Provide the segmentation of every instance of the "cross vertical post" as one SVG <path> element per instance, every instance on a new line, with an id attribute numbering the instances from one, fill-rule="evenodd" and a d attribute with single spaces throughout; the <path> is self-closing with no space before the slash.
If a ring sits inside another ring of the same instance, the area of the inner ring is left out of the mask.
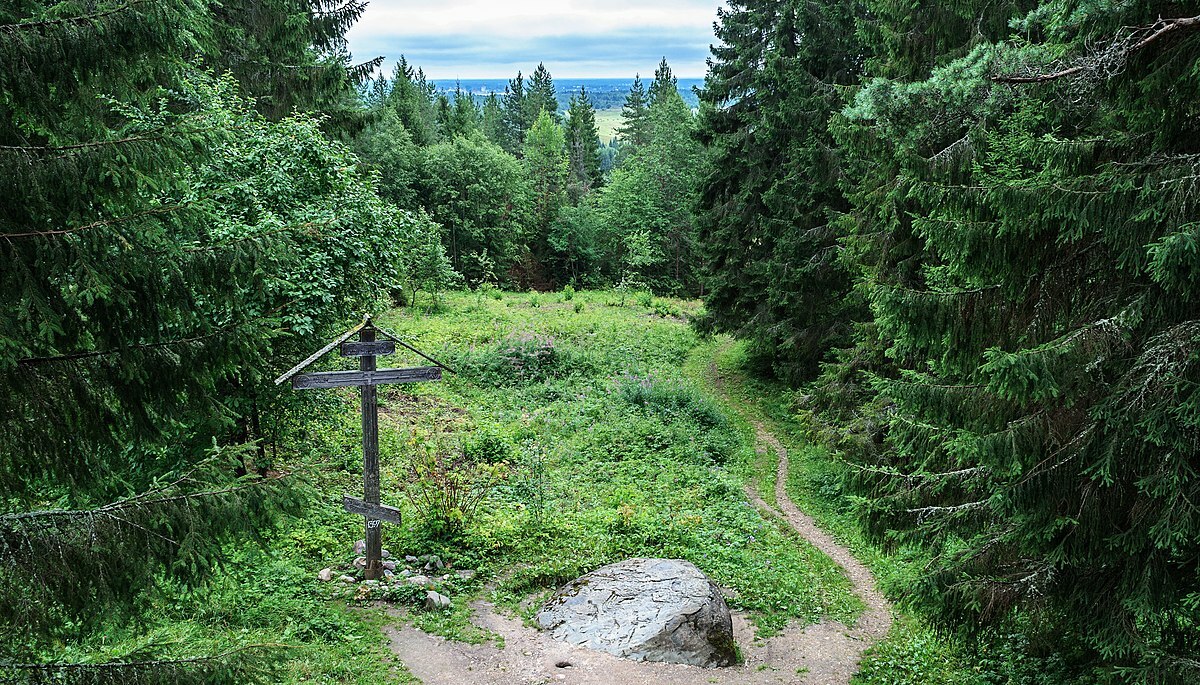
<path id="1" fill-rule="evenodd" d="M 367 504 L 381 504 L 379 463 L 377 397 L 376 386 L 368 384 L 360 387 L 361 395 L 364 499 Z M 382 575 L 381 556 L 382 552 L 381 533 L 381 521 L 377 519 L 367 518 L 365 523 L 366 561 L 364 575 L 365 579 L 377 579 Z M 360 371 L 373 373 L 376 369 L 376 355 L 371 354 L 360 357 Z M 375 328 L 368 323 L 360 332 L 359 341 L 365 343 L 375 342 Z"/>
<path id="2" fill-rule="evenodd" d="M 383 576 L 381 526 L 384 521 L 397 525 L 401 523 L 401 509 L 381 504 L 381 495 L 378 432 L 378 402 L 376 385 L 441 381 L 443 368 L 453 371 L 394 335 L 373 325 L 370 315 L 365 315 L 362 323 L 346 332 L 276 379 L 276 385 L 289 381 L 294 390 L 358 387 L 360 391 L 362 422 L 363 480 L 363 500 L 347 495 L 343 499 L 343 510 L 365 517 L 365 559 L 364 578 L 377 579 Z M 330 371 L 299 374 L 306 368 L 340 345 L 341 357 L 359 357 L 359 371 Z M 395 354 L 398 344 L 437 366 L 377 369 L 377 356 Z M 381 333 L 385 340 L 377 340 L 376 333 Z M 357 333 L 359 341 L 349 340 Z"/>

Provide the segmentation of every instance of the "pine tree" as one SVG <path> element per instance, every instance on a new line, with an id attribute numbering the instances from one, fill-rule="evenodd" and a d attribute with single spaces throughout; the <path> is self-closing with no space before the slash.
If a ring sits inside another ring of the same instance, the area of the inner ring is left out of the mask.
<path id="1" fill-rule="evenodd" d="M 622 111 L 622 123 L 616 131 L 621 140 L 635 150 L 645 145 L 649 140 L 648 106 L 646 93 L 639 76 L 635 76 L 633 83 L 627 96 Z"/>
<path id="2" fill-rule="evenodd" d="M 571 96 L 566 128 L 566 143 L 569 161 L 569 175 L 568 182 L 569 194 L 572 198 L 572 204 L 577 204 L 580 198 L 599 185 L 601 181 L 600 160 L 600 142 L 595 120 L 595 113 L 585 89 L 581 87 L 579 97 Z"/>
<path id="3" fill-rule="evenodd" d="M 838 187 L 840 174 L 826 122 L 842 105 L 840 91 L 826 84 L 853 84 L 859 68 L 852 7 L 834 3 L 731 2 L 721 22 L 702 98 L 700 136 L 713 155 L 701 197 L 701 241 L 710 271 L 706 304 L 713 326 L 753 341 L 755 353 L 769 361 L 779 376 L 795 381 L 813 377 L 827 352 L 849 341 L 847 302 L 851 280 L 839 257 L 836 216 L 847 208 Z M 674 80 L 664 63 L 650 92 L 663 92 Z"/>
<path id="4" fill-rule="evenodd" d="M 659 98 L 669 93 L 677 93 L 678 89 L 677 80 L 665 57 L 663 57 L 655 72 L 654 78 L 648 90 L 647 101 L 648 106 L 652 106 Z"/>
<path id="5" fill-rule="evenodd" d="M 559 112 L 559 105 L 552 78 L 549 72 L 543 63 L 539 63 L 531 77 L 529 87 L 525 95 L 524 104 L 525 119 L 527 130 L 533 126 L 542 111 L 547 112 L 555 124 L 562 126 L 562 118 Z"/>
<path id="6" fill-rule="evenodd" d="M 526 110 L 524 80 L 519 70 L 516 77 L 508 82 L 503 97 L 503 141 L 500 146 L 511 154 L 519 154 L 523 147 L 525 133 L 532 122 L 526 120 Z"/>
<path id="7" fill-rule="evenodd" d="M 488 140 L 503 147 L 506 141 L 504 122 L 504 111 L 500 101 L 495 92 L 490 92 L 485 100 L 480 119 L 480 129 Z"/>
<path id="8" fill-rule="evenodd" d="M 526 278 L 533 284 L 541 284 L 545 276 L 544 269 L 549 254 L 548 237 L 550 227 L 566 200 L 566 186 L 569 172 L 564 132 L 547 110 L 542 109 L 526 139 L 523 159 L 530 186 L 530 218 L 527 239 L 533 262 L 527 265 Z"/>

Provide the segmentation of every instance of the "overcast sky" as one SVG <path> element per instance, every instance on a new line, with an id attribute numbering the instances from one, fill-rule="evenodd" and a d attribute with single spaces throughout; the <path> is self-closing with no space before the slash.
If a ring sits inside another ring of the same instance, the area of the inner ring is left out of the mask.
<path id="1" fill-rule="evenodd" d="M 556 78 L 595 77 L 632 77 L 635 72 L 650 76 L 661 57 L 665 56 L 678 77 L 703 77 L 709 45 L 714 42 L 713 25 L 720 0 L 669 0 L 654 2 L 626 0 L 525 0 L 514 2 L 479 0 L 371 0 L 361 20 L 347 33 L 351 51 L 356 60 L 385 55 L 388 72 L 401 53 L 433 79 L 513 77 L 518 69 L 527 74 L 542 60 Z"/>

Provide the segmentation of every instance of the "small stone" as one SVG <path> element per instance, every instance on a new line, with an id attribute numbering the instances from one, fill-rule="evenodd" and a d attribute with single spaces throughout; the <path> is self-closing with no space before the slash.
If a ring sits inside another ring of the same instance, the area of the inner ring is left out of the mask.
<path id="1" fill-rule="evenodd" d="M 333 577 L 333 572 L 332 568 L 325 568 L 318 572 L 318 578 L 320 581 L 327 582 L 331 581 Z"/>
<path id="2" fill-rule="evenodd" d="M 431 610 L 446 609 L 451 607 L 451 599 L 432 590 L 427 592 L 424 605 L 426 609 Z"/>
<path id="3" fill-rule="evenodd" d="M 393 571 L 385 569 L 383 573 L 384 578 L 392 581 L 395 577 L 395 573 Z"/>
<path id="4" fill-rule="evenodd" d="M 421 575 L 416 575 L 407 578 L 406 581 L 408 584 L 420 586 L 424 587 L 430 585 L 430 581 L 428 577 Z"/>
<path id="5" fill-rule="evenodd" d="M 411 564 L 415 564 L 420 560 L 416 557 L 411 555 L 406 555 L 404 559 L 406 563 Z"/>
<path id="6" fill-rule="evenodd" d="M 365 557 L 360 556 L 354 560 L 353 565 L 357 568 L 362 569 L 366 569 L 367 561 Z"/>
<path id="7" fill-rule="evenodd" d="M 353 583 L 357 581 L 353 576 L 347 575 L 343 575 L 339 577 L 339 581 L 346 583 Z"/>
<path id="8" fill-rule="evenodd" d="M 474 579 L 477 573 L 475 570 L 464 569 L 456 571 L 456 574 L 460 579 L 468 581 Z"/>
<path id="9" fill-rule="evenodd" d="M 354 555 L 361 555 L 365 554 L 366 548 L 366 541 L 361 539 L 355 542 L 354 547 Z"/>
<path id="10" fill-rule="evenodd" d="M 400 574 L 405 577 L 408 577 L 413 575 L 412 571 L 406 568 L 406 569 L 401 570 Z"/>
<path id="11" fill-rule="evenodd" d="M 366 580 L 365 579 L 364 584 L 368 586 L 375 586 L 379 585 L 379 581 L 375 579 L 370 579 L 372 580 Z"/>
<path id="12" fill-rule="evenodd" d="M 388 549 L 382 549 L 381 552 L 381 558 L 384 559 L 388 559 L 391 555 Z"/>
<path id="13" fill-rule="evenodd" d="M 385 561 L 381 563 L 382 568 L 388 571 L 395 571 L 397 564 L 393 561 Z"/>

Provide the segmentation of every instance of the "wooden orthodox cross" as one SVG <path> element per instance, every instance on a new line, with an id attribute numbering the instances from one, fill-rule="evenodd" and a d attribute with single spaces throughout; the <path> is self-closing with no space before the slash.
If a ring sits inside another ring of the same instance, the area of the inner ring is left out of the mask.
<path id="1" fill-rule="evenodd" d="M 366 555 L 365 579 L 377 579 L 382 575 L 381 556 L 381 521 L 400 524 L 400 509 L 381 504 L 378 441 L 378 412 L 376 386 L 381 384 L 404 383 L 441 380 L 444 366 L 413 347 L 375 327 L 368 314 L 362 322 L 275 380 L 277 385 L 290 379 L 294 390 L 358 386 L 361 394 L 363 469 L 364 494 L 362 499 L 346 495 L 343 499 L 343 508 L 348 512 L 366 517 Z M 338 345 L 342 357 L 358 357 L 359 371 L 338 371 L 297 374 Z M 377 369 L 377 357 L 394 354 L 397 343 L 438 365 L 426 367 Z M 376 340 L 376 332 L 382 332 L 387 340 Z M 358 341 L 348 340 L 357 333 Z"/>

